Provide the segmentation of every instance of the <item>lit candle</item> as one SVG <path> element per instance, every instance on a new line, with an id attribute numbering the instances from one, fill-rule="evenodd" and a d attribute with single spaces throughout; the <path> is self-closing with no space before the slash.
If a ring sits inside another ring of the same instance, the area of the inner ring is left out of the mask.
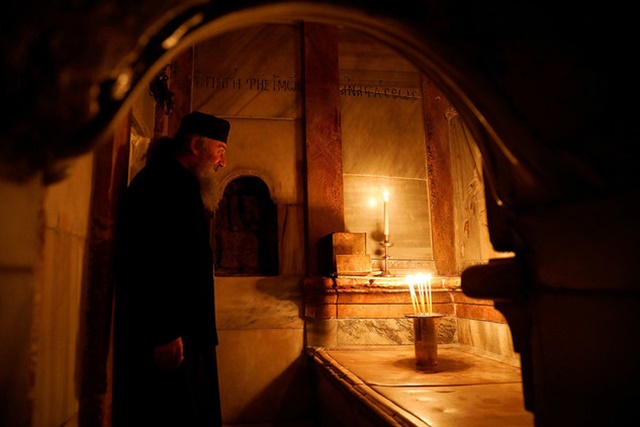
<path id="1" fill-rule="evenodd" d="M 414 275 L 413 277 L 412 275 L 407 277 L 407 279 L 409 286 L 410 293 L 414 315 L 418 315 L 419 314 L 419 310 L 416 299 L 416 293 L 414 287 Z"/>
<path id="2" fill-rule="evenodd" d="M 426 303 L 425 282 L 425 278 L 424 274 L 421 273 L 416 275 L 418 286 L 419 305 L 420 309 L 420 315 L 424 315 L 426 311 Z"/>
<path id="3" fill-rule="evenodd" d="M 389 231 L 389 224 L 388 209 L 388 205 L 389 195 L 388 191 L 384 191 L 384 231 L 385 241 L 388 241 Z"/>
<path id="4" fill-rule="evenodd" d="M 431 282 L 432 276 L 431 274 L 427 274 L 428 288 L 427 286 L 428 298 L 428 315 L 431 315 L 432 313 L 432 301 Z"/>

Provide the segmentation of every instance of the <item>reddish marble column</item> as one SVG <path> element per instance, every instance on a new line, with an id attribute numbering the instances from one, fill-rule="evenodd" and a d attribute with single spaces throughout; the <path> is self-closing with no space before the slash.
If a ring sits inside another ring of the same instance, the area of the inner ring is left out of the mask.
<path id="1" fill-rule="evenodd" d="M 428 179 L 430 199 L 430 211 L 434 260 L 438 275 L 448 276 L 458 274 L 455 255 L 455 239 L 453 189 L 451 173 L 451 155 L 448 137 L 448 123 L 445 114 L 448 102 L 438 88 L 423 77 L 422 82 L 422 88 L 424 108 Z"/>
<path id="2" fill-rule="evenodd" d="M 336 27 L 312 23 L 304 23 L 304 76 L 306 136 L 307 202 L 307 269 L 310 274 L 326 273 L 326 261 L 331 258 L 322 245 L 322 240 L 332 233 L 345 231 L 342 167 L 342 149 L 339 100 L 338 43 Z"/>

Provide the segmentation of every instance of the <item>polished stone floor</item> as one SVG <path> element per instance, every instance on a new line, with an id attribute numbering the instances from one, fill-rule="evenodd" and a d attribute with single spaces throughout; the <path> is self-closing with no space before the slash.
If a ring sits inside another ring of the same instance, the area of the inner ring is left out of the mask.
<path id="1" fill-rule="evenodd" d="M 514 364 L 489 358 L 452 344 L 438 346 L 438 365 L 432 372 L 416 369 L 414 347 L 410 346 L 358 348 L 314 348 L 309 350 L 317 364 L 342 380 L 343 387 L 350 390 L 357 399 L 364 401 L 374 411 L 389 417 L 389 425 L 443 427 L 487 427 L 491 426 L 530 427 L 534 425 L 533 415 L 524 408 L 520 368 Z"/>

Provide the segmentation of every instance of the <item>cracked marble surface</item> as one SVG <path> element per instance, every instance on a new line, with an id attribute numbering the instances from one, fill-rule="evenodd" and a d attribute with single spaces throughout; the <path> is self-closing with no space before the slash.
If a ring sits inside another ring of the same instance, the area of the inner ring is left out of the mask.
<path id="1" fill-rule="evenodd" d="M 455 344 L 439 346 L 437 368 L 429 372 L 418 370 L 415 365 L 414 349 L 412 345 L 347 348 L 316 348 L 309 351 L 316 356 L 316 361 L 335 374 L 346 380 L 347 387 L 352 389 L 354 396 L 393 416 L 402 426 L 411 425 L 437 427 L 478 427 L 491 426 L 530 427 L 534 425 L 534 416 L 524 408 L 520 367 L 477 354 Z"/>

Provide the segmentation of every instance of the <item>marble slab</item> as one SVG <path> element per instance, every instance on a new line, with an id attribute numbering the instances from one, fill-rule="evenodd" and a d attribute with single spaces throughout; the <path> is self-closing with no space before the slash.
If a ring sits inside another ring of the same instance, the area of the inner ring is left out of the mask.
<path id="1" fill-rule="evenodd" d="M 498 426 L 521 427 L 534 427 L 534 419 L 533 414 L 526 411 L 521 397 L 522 391 L 521 383 L 508 383 L 506 384 L 485 384 L 458 386 L 426 387 L 372 387 L 375 391 L 381 394 L 401 408 L 425 422 L 429 427 L 494 427 Z"/>
<path id="2" fill-rule="evenodd" d="M 438 364 L 433 372 L 429 372 L 418 370 L 415 365 L 414 345 L 354 349 L 352 348 L 326 350 L 335 361 L 366 382 L 369 386 L 441 386 L 468 385 L 521 383 L 520 368 L 461 350 L 459 346 L 441 345 L 438 349 Z"/>
<path id="3" fill-rule="evenodd" d="M 391 417 L 397 425 L 408 426 L 453 427 L 492 427 L 497 426 L 534 427 L 534 415 L 525 408 L 519 367 L 478 355 L 456 345 L 439 345 L 439 365 L 434 372 L 416 370 L 413 346 L 405 346 L 334 348 L 318 348 L 310 350 L 318 363 L 342 380 L 341 385 L 352 393 L 354 398 L 362 402 L 376 413 Z"/>
<path id="4" fill-rule="evenodd" d="M 218 330 L 273 329 L 290 329 L 303 330 L 304 322 L 301 316 L 301 296 L 300 281 L 298 277 L 266 276 L 241 276 L 239 277 L 215 277 L 216 316 Z"/>

